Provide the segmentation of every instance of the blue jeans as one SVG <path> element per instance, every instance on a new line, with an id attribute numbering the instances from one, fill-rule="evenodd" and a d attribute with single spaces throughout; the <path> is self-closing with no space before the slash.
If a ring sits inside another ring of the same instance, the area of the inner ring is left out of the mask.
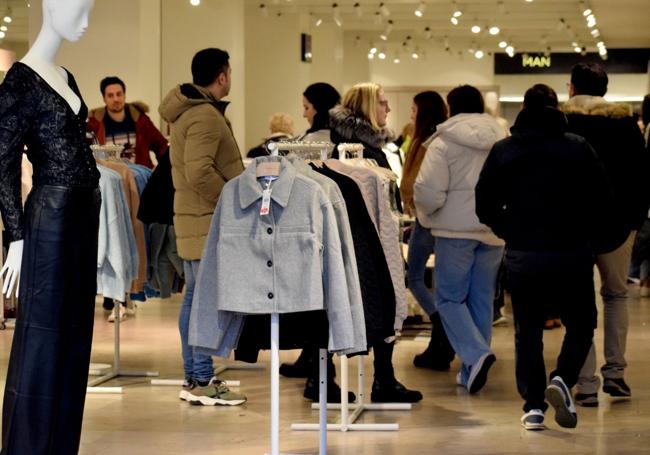
<path id="1" fill-rule="evenodd" d="M 426 264 L 430 256 L 434 251 L 435 239 L 431 234 L 429 229 L 422 226 L 416 218 L 409 240 L 409 244 L 407 260 L 408 268 L 407 272 L 408 286 L 415 299 L 428 316 L 436 312 L 435 302 L 433 294 L 426 286 L 424 279 L 426 268 Z"/>
<path id="2" fill-rule="evenodd" d="M 491 246 L 475 240 L 436 237 L 435 289 L 436 305 L 439 312 L 447 335 L 452 346 L 463 362 L 461 373 L 462 384 L 467 384 L 470 366 L 476 363 L 482 355 L 490 352 L 493 310 L 492 306 L 495 295 L 497 274 L 502 259 L 504 248 L 499 246 Z"/>
<path id="3" fill-rule="evenodd" d="M 179 317 L 179 329 L 181 337 L 182 352 L 185 378 L 203 382 L 209 381 L 212 377 L 214 372 L 211 356 L 196 352 L 188 343 L 190 315 L 195 285 L 198 274 L 200 262 L 199 260 L 188 261 L 184 260 L 183 263 L 185 279 L 185 295 L 183 300 Z"/>

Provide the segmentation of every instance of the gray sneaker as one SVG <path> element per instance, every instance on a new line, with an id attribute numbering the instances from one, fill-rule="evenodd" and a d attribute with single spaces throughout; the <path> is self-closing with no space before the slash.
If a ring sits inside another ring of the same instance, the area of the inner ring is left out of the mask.
<path id="1" fill-rule="evenodd" d="M 235 406 L 243 404 L 247 400 L 245 395 L 230 391 L 223 381 L 216 380 L 214 377 L 207 386 L 201 386 L 197 385 L 187 393 L 187 401 L 194 405 L 214 406 L 216 405 Z"/>

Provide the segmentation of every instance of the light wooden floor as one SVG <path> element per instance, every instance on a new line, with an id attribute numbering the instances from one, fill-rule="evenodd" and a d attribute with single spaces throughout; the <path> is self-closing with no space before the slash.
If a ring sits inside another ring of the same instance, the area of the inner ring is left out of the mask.
<path id="1" fill-rule="evenodd" d="M 539 433 L 527 432 L 519 426 L 522 402 L 515 389 L 512 325 L 495 328 L 493 346 L 498 360 L 491 371 L 488 384 L 480 394 L 471 397 L 453 384 L 458 364 L 454 363 L 450 372 L 440 373 L 416 369 L 411 364 L 413 356 L 425 348 L 426 339 L 401 340 L 396 350 L 396 369 L 402 382 L 423 392 L 425 399 L 410 412 L 374 413 L 365 417 L 363 422 L 399 422 L 400 432 L 329 433 L 329 455 L 440 454 L 590 453 L 601 454 L 650 453 L 650 331 L 650 299 L 640 299 L 634 288 L 629 303 L 631 324 L 628 343 L 626 379 L 634 392 L 631 400 L 615 400 L 601 393 L 599 408 L 579 408 L 579 424 L 576 430 L 561 429 L 555 424 L 550 411 L 547 417 L 547 430 Z M 247 394 L 249 402 L 241 407 L 195 407 L 179 401 L 177 387 L 151 386 L 146 380 L 130 379 L 115 381 L 126 387 L 124 395 L 88 395 L 80 455 L 208 454 L 233 455 L 263 455 L 269 448 L 269 416 L 268 370 L 262 371 L 229 371 L 222 378 L 242 380 L 241 391 Z M 165 301 L 152 300 L 140 306 L 137 316 L 122 324 L 123 367 L 160 371 L 163 378 L 182 378 L 182 369 L 176 324 L 180 297 Z M 291 432 L 290 422 L 316 421 L 317 414 L 302 397 L 303 380 L 282 378 L 281 383 L 281 438 L 283 451 L 294 453 L 317 453 L 318 435 L 314 432 Z M 97 305 L 93 362 L 112 363 L 113 326 L 105 321 L 104 311 Z M 0 332 L 0 377 L 4 380 L 13 330 Z M 546 332 L 547 367 L 559 348 L 562 330 Z M 284 362 L 295 358 L 297 351 L 282 352 Z M 602 336 L 598 333 L 599 359 L 602 359 Z M 261 360 L 268 361 L 268 353 L 263 353 Z"/>

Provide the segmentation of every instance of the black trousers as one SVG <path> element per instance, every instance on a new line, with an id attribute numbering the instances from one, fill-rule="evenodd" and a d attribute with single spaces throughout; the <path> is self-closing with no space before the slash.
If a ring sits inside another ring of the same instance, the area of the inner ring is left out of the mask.
<path id="1" fill-rule="evenodd" d="M 509 286 L 511 294 L 515 326 L 516 376 L 518 390 L 525 402 L 523 409 L 527 412 L 532 409 L 547 410 L 544 394 L 547 383 L 543 352 L 543 330 L 548 314 L 557 313 L 566 329 L 556 368 L 548 377 L 560 376 L 569 388 L 575 385 L 591 345 L 597 317 L 593 276 L 593 258 L 588 253 L 566 254 L 545 254 L 509 252 L 506 255 Z"/>
<path id="2" fill-rule="evenodd" d="M 98 230 L 101 199 L 99 189 L 50 186 L 35 186 L 29 196 L 25 211 L 25 233 L 20 280 L 19 307 L 8 370 L 3 403 L 2 455 L 74 455 L 78 453 L 87 383 L 93 330 L 96 283 Z"/>

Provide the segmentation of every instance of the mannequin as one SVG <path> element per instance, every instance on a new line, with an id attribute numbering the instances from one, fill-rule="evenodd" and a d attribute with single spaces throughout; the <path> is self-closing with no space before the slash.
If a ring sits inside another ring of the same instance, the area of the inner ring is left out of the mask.
<path id="1" fill-rule="evenodd" d="M 64 38 L 72 43 L 78 41 L 86 30 L 90 11 L 94 5 L 94 0 L 43 0 L 43 25 L 35 43 L 20 61 L 30 67 L 60 95 L 64 98 L 74 112 L 78 113 L 81 106 L 81 100 L 68 85 L 67 72 L 55 64 L 55 58 Z M 7 259 L 0 272 L 0 277 L 4 277 L 3 294 L 10 298 L 14 284 L 16 286 L 15 296 L 18 297 L 19 289 L 18 279 L 20 272 L 23 248 L 23 240 L 11 242 L 8 252 Z"/>
<path id="2" fill-rule="evenodd" d="M 85 141 L 85 124 L 87 110 L 72 74 L 55 64 L 56 55 L 63 41 L 78 41 L 85 31 L 94 0 L 43 0 L 43 26 L 34 44 L 23 59 L 12 66 L 0 87 L 0 208 L 10 246 L 7 259 L 0 272 L 5 279 L 3 294 L 10 295 L 13 291 L 20 299 L 4 394 L 1 455 L 76 455 L 79 447 L 93 331 L 99 213 L 101 198 L 98 187 L 99 173 L 91 151 Z M 20 196 L 20 163 L 25 146 L 34 169 L 32 190 L 23 208 Z"/>

